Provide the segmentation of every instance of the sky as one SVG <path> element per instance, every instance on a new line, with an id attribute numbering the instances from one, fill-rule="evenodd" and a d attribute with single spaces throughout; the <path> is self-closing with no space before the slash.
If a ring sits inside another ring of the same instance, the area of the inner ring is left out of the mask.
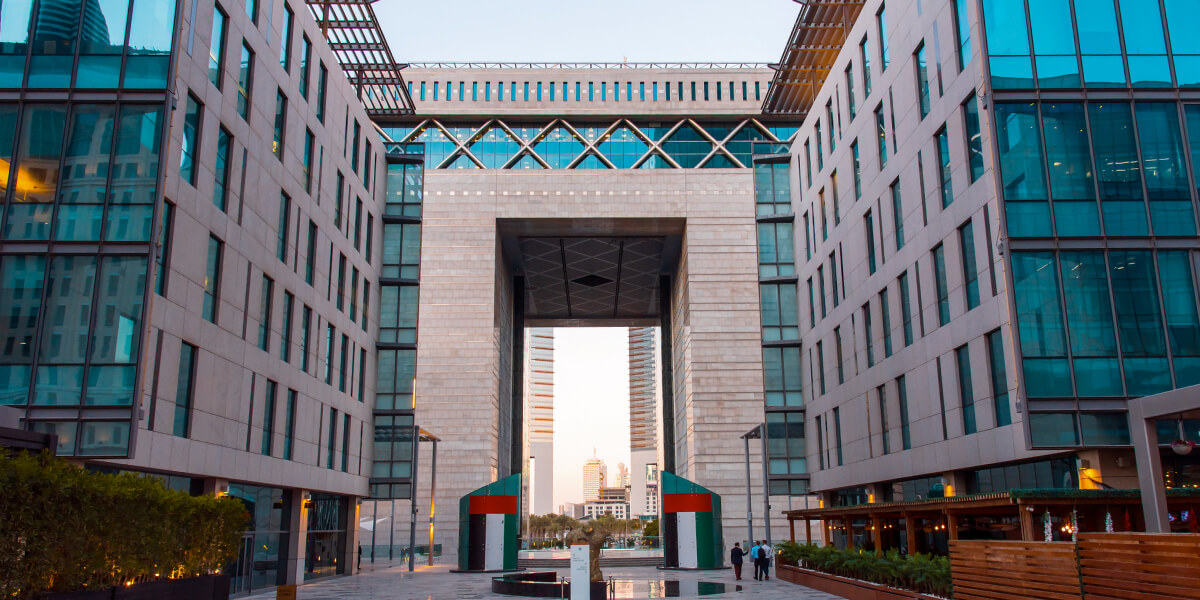
<path id="1" fill-rule="evenodd" d="M 398 62 L 681 62 L 778 62 L 800 7 L 790 0 L 614 0 L 586 2 L 575 0 L 450 0 L 428 1 L 395 0 L 373 4 L 394 56 Z"/>
<path id="2" fill-rule="evenodd" d="M 582 502 L 582 468 L 585 461 L 593 456 L 593 448 L 607 466 L 611 484 L 616 475 L 618 462 L 629 464 L 628 341 L 627 329 L 622 327 L 603 328 L 555 328 L 554 450 L 554 506 L 567 502 Z"/>

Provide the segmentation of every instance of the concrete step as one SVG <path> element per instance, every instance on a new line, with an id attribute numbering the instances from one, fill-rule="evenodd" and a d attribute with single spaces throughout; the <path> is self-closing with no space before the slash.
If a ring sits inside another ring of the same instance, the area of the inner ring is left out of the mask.
<path id="1" fill-rule="evenodd" d="M 664 566 L 663 557 L 617 557 L 611 558 L 603 557 L 599 560 L 601 568 L 610 567 L 629 567 Z M 529 569 L 564 569 L 570 567 L 570 558 L 555 558 L 553 559 L 518 559 L 518 567 Z"/>

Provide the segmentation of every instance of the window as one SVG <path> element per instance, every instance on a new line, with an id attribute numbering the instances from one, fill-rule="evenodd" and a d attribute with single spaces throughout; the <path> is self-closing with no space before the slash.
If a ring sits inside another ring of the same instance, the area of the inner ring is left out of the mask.
<path id="1" fill-rule="evenodd" d="M 230 156 L 232 148 L 232 136 L 223 125 L 218 129 L 216 161 L 214 165 L 214 181 L 213 204 L 222 211 L 227 211 L 227 203 L 230 172 Z"/>
<path id="2" fill-rule="evenodd" d="M 365 259 L 368 264 L 372 263 L 373 245 L 374 217 L 368 211 L 367 220 L 365 246 L 364 251 Z"/>
<path id="3" fill-rule="evenodd" d="M 833 306 L 836 309 L 839 304 L 838 267 L 835 252 L 831 252 L 829 256 L 830 276 Z"/>
<path id="4" fill-rule="evenodd" d="M 775 412 L 767 414 L 766 431 L 767 454 L 769 459 L 769 474 L 774 475 L 801 474 L 807 473 L 805 445 L 804 418 L 803 413 L 793 412 Z"/>
<path id="5" fill-rule="evenodd" d="M 1047 194 L 1041 137 L 1036 105 L 1032 103 L 996 103 L 996 116 L 998 163 L 1003 193 L 1008 232 L 1013 237 L 1048 237 L 1052 235 L 1050 211 Z M 1104 143 L 1106 152 L 1113 147 L 1113 141 L 1129 135 L 1128 155 L 1123 153 L 1120 159 L 1122 165 L 1131 158 L 1136 161 L 1136 151 L 1132 146 L 1131 134 L 1123 134 L 1118 126 L 1115 131 L 1102 133 L 1109 141 Z M 1101 178 L 1110 177 L 1117 171 L 1123 172 L 1119 179 L 1129 178 L 1130 170 L 1116 164 L 1107 164 L 1098 159 L 1097 164 Z M 1106 197 L 1106 186 L 1101 182 L 1101 198 Z M 1131 120 L 1125 119 L 1124 124 L 1132 128 Z M 1089 183 L 1087 194 L 1094 194 Z M 1064 128 L 1073 124 L 1063 122 Z"/>
<path id="6" fill-rule="evenodd" d="M 1134 126 L 1130 106 L 1125 103 L 1088 103 L 1089 116 L 1092 126 L 1093 148 L 1095 158 L 1105 232 L 1110 236 L 1136 236 L 1147 235 L 1148 231 L 1146 220 L 1144 198 L 1141 187 L 1140 166 L 1134 134 Z"/>
<path id="7" fill-rule="evenodd" d="M 371 288 L 370 283 L 365 277 L 363 281 L 362 308 L 360 323 L 363 331 L 367 331 L 368 327 L 367 321 L 368 321 Z"/>
<path id="8" fill-rule="evenodd" d="M 282 161 L 283 157 L 284 142 L 284 138 L 286 126 L 287 100 L 282 91 L 278 89 L 275 110 L 272 151 L 276 158 Z"/>
<path id="9" fill-rule="evenodd" d="M 970 33 L 970 23 L 967 6 L 968 0 L 952 0 L 954 7 L 954 23 L 958 62 L 960 72 L 965 70 L 967 65 L 972 58 L 972 53 Z"/>
<path id="10" fill-rule="evenodd" d="M 323 124 L 325 120 L 326 101 L 327 89 L 328 71 L 323 62 L 319 62 L 317 96 L 315 112 L 318 120 Z"/>
<path id="11" fill-rule="evenodd" d="M 358 371 L 358 400 L 363 403 L 365 396 L 365 386 L 367 358 L 366 348 L 360 348 Z"/>
<path id="12" fill-rule="evenodd" d="M 842 432 L 840 414 L 840 407 L 833 407 L 833 413 L 835 424 L 835 438 L 837 462 L 838 467 L 843 465 Z"/>
<path id="13" fill-rule="evenodd" d="M 926 59 L 926 53 L 923 41 L 918 47 L 914 55 L 915 70 L 917 79 L 917 92 L 921 118 L 923 119 L 929 114 L 931 101 L 930 94 L 929 77 Z"/>
<path id="14" fill-rule="evenodd" d="M 969 435 L 977 432 L 973 390 L 971 378 L 971 372 L 969 348 L 966 344 L 955 349 L 955 354 L 958 373 L 958 381 L 963 422 L 964 434 Z"/>
<path id="15" fill-rule="evenodd" d="M 217 322 L 220 288 L 221 267 L 223 251 L 223 243 L 211 234 L 208 242 L 207 263 L 203 285 L 203 299 L 202 314 L 203 318 L 213 323 Z"/>
<path id="16" fill-rule="evenodd" d="M 795 284 L 788 284 L 766 284 L 760 285 L 762 320 L 762 333 L 764 341 L 798 340 L 797 306 L 796 289 Z"/>
<path id="17" fill-rule="evenodd" d="M 878 398 L 878 410 L 880 410 L 880 430 L 883 435 L 883 454 L 886 455 L 892 454 L 892 445 L 888 430 L 888 389 L 886 385 L 880 385 L 875 390 L 875 397 Z"/>
<path id="18" fill-rule="evenodd" d="M 1072 395 L 1070 368 L 1067 358 L 1064 317 L 1059 298 L 1059 281 L 1053 252 L 1014 252 L 1012 256 L 1014 291 L 1022 366 L 1029 397 L 1066 397 Z M 1106 268 L 1086 272 L 1089 277 L 1106 277 Z M 1093 334 L 1105 335 L 1104 328 L 1098 327 Z M 1080 287 L 1088 281 L 1084 279 L 1077 282 Z M 1104 300 L 1098 296 L 1094 296 L 1093 300 Z M 1115 339 L 1109 338 L 1114 346 Z"/>
<path id="19" fill-rule="evenodd" d="M 325 345 L 325 353 L 323 363 L 323 380 L 325 384 L 332 385 L 332 370 L 334 346 L 335 334 L 335 326 L 329 323 L 326 328 Z"/>
<path id="20" fill-rule="evenodd" d="M 801 382 L 800 347 L 765 347 L 763 351 L 764 377 L 764 385 L 767 407 L 792 406 L 803 406 Z"/>
<path id="21" fill-rule="evenodd" d="M 905 243 L 904 224 L 903 220 L 904 216 L 899 180 L 898 179 L 891 184 L 889 189 L 891 197 L 893 217 L 893 225 L 895 232 L 895 237 L 896 251 L 902 249 Z"/>
<path id="22" fill-rule="evenodd" d="M 974 183 L 984 173 L 984 162 L 980 127 L 978 101 L 974 91 L 963 105 L 963 111 L 965 124 L 966 146 L 969 162 L 970 183 Z"/>
<path id="23" fill-rule="evenodd" d="M 356 250 L 361 250 L 361 244 L 362 221 L 363 207 L 363 203 L 361 199 L 356 199 L 355 212 L 355 220 L 353 236 L 353 242 Z"/>
<path id="24" fill-rule="evenodd" d="M 291 346 L 292 336 L 293 310 L 295 301 L 293 295 L 285 290 L 282 309 L 281 337 L 280 358 L 286 363 L 290 363 Z"/>
<path id="25" fill-rule="evenodd" d="M 821 314 L 821 318 L 824 319 L 827 315 L 826 292 L 824 273 L 824 266 L 818 266 L 817 272 L 819 287 Z"/>
<path id="26" fill-rule="evenodd" d="M 819 120 L 814 125 L 814 139 L 816 140 L 817 154 L 817 168 L 818 172 L 823 170 L 823 153 L 821 137 L 821 124 Z"/>
<path id="27" fill-rule="evenodd" d="M 823 350 L 823 341 L 818 341 L 816 352 L 818 360 L 818 369 L 817 373 L 819 382 L 819 390 L 821 395 L 826 394 L 825 375 L 825 364 Z"/>
<path id="28" fill-rule="evenodd" d="M 228 18 L 219 5 L 214 5 L 214 13 L 210 41 L 210 50 L 208 66 L 208 78 L 219 91 L 222 87 L 224 56 L 224 49 L 226 41 L 226 27 Z"/>
<path id="29" fill-rule="evenodd" d="M 310 71 L 310 64 L 312 57 L 312 43 L 306 34 L 302 34 L 302 40 L 298 87 L 301 97 L 308 99 L 308 94 Z"/>
<path id="30" fill-rule="evenodd" d="M 294 14 L 285 1 L 282 28 L 280 52 L 280 63 L 286 72 L 290 73 L 291 59 L 291 45 L 293 34 L 293 28 Z"/>
<path id="31" fill-rule="evenodd" d="M 1092 165 L 1092 157 L 1083 103 L 1060 102 L 1041 104 L 1042 120 L 1042 130 L 1046 132 L 1046 155 L 1050 187 L 1054 197 L 1054 213 L 1056 230 L 1059 237 L 1083 236 L 1099 236 L 1101 232 Z"/>
<path id="32" fill-rule="evenodd" d="M 200 136 L 202 120 L 203 105 L 190 91 L 187 96 L 181 146 L 180 177 L 191 185 L 195 185 L 197 170 L 197 161 L 200 149 Z"/>
<path id="33" fill-rule="evenodd" d="M 810 327 L 815 328 L 816 319 L 815 304 L 815 296 L 813 279 L 810 277 L 807 281 L 808 294 L 809 298 Z"/>
<path id="34" fill-rule="evenodd" d="M 1196 235 L 1193 205 L 1191 201 L 1184 153 L 1179 124 L 1178 108 L 1175 103 L 1155 102 L 1139 102 L 1135 104 L 1138 130 L 1152 229 L 1156 235 Z"/>
<path id="35" fill-rule="evenodd" d="M 276 402 L 278 385 L 276 381 L 267 380 L 265 393 L 262 432 L 261 454 L 267 456 L 272 456 L 275 413 L 276 415 Z"/>
<path id="36" fill-rule="evenodd" d="M 935 279 L 939 320 L 939 324 L 943 326 L 947 324 L 950 320 L 949 294 L 946 276 L 944 245 L 939 243 L 932 251 L 932 260 L 935 271 Z"/>
<path id="37" fill-rule="evenodd" d="M 986 341 L 989 357 L 990 371 L 995 421 L 997 427 L 1013 424 L 1008 394 L 1008 384 L 1005 366 L 1003 337 L 1001 331 L 998 329 L 986 335 Z"/>
<path id="38" fill-rule="evenodd" d="M 174 205 L 165 200 L 162 207 L 158 247 L 155 253 L 155 263 L 156 267 L 155 278 L 155 293 L 161 296 L 165 296 L 167 287 L 167 279 L 169 272 L 171 240 L 171 234 L 173 227 Z"/>
<path id="39" fill-rule="evenodd" d="M 851 144 L 852 158 L 854 191 L 856 200 L 861 199 L 862 195 L 862 183 L 861 164 L 858 141 L 856 140 Z"/>
<path id="40" fill-rule="evenodd" d="M 782 222 L 774 223 L 766 222 L 758 224 L 758 244 L 760 277 L 790 276 L 795 274 L 794 255 L 793 222 Z"/>
<path id="41" fill-rule="evenodd" d="M 899 414 L 901 422 L 902 449 L 907 450 L 912 448 L 911 442 L 910 423 L 907 398 L 906 379 L 903 374 L 895 379 L 899 404 Z"/>
<path id="42" fill-rule="evenodd" d="M 864 225 L 867 250 L 867 258 L 869 275 L 873 275 L 877 270 L 876 259 L 874 225 L 874 221 L 871 210 L 868 210 L 864 217 Z"/>
<path id="43" fill-rule="evenodd" d="M 351 162 L 352 170 L 355 174 L 359 174 L 359 152 L 361 137 L 361 126 L 356 120 L 353 125 L 353 130 L 351 154 Z"/>
<path id="44" fill-rule="evenodd" d="M 849 115 L 852 120 L 856 117 L 857 103 L 855 96 L 853 68 L 853 62 L 847 64 L 844 73 L 844 80 L 847 93 Z"/>
<path id="45" fill-rule="evenodd" d="M 254 58 L 255 54 L 244 41 L 242 48 L 239 68 L 237 110 L 238 114 L 245 120 L 248 119 L 248 113 L 251 99 Z"/>
<path id="46" fill-rule="evenodd" d="M 951 172 L 951 163 L 948 142 L 948 135 L 944 126 L 935 134 L 937 155 L 940 167 L 938 172 L 939 176 L 941 201 L 943 209 L 947 207 L 953 202 L 953 192 Z"/>
<path id="47" fill-rule="evenodd" d="M 420 250 L 420 224 L 385 223 L 384 228 L 383 267 L 381 275 L 387 278 L 417 279 L 419 272 Z"/>
<path id="48" fill-rule="evenodd" d="M 264 275 L 262 279 L 260 302 L 260 309 L 258 333 L 258 347 L 265 351 L 269 351 L 270 333 L 273 303 L 273 281 L 268 277 Z"/>
<path id="49" fill-rule="evenodd" d="M 333 469 L 335 456 L 336 440 L 338 425 L 338 413 L 337 409 L 330 407 L 329 412 L 329 421 L 327 437 L 327 453 L 326 468 Z"/>
<path id="50" fill-rule="evenodd" d="M 865 338 L 865 346 L 868 368 L 873 367 L 875 362 L 874 345 L 872 326 L 871 309 L 869 302 L 862 306 L 862 311 L 864 326 Z"/>
<path id="51" fill-rule="evenodd" d="M 804 143 L 805 157 L 806 186 L 812 187 L 812 178 L 813 174 L 812 169 L 812 157 L 810 140 L 806 139 Z"/>
<path id="52" fill-rule="evenodd" d="M 349 443 L 351 424 L 350 415 L 343 415 L 342 442 L 341 457 L 341 472 L 348 472 L 349 456 Z"/>
<path id="53" fill-rule="evenodd" d="M 886 287 L 879 292 L 879 296 L 881 315 L 881 323 L 883 331 L 883 339 L 885 358 L 891 356 L 893 352 L 890 315 L 889 292 Z"/>
<path id="54" fill-rule="evenodd" d="M 304 179 L 305 187 L 305 191 L 311 194 L 312 188 L 313 168 L 312 170 L 315 147 L 315 137 L 311 130 L 306 128 L 305 142 L 302 160 L 302 175 Z"/>
<path id="55" fill-rule="evenodd" d="M 912 311 L 909 286 L 908 273 L 902 273 L 898 279 L 898 283 L 901 300 L 902 318 L 905 348 L 909 346 L 913 343 L 913 334 Z"/>
<path id="56" fill-rule="evenodd" d="M 879 170 L 881 171 L 886 167 L 888 158 L 887 143 L 887 134 L 886 121 L 882 103 L 876 107 L 874 112 L 876 127 L 876 135 L 878 144 L 877 148 L 878 152 Z"/>
<path id="57" fill-rule="evenodd" d="M 835 365 L 837 372 L 839 385 L 844 384 L 845 380 L 844 360 L 842 339 L 840 326 L 834 328 L 835 348 Z"/>
<path id="58" fill-rule="evenodd" d="M 302 312 L 300 336 L 301 368 L 306 374 L 309 370 L 309 361 L 310 357 L 309 346 L 309 342 L 311 335 L 312 309 L 305 304 L 302 308 Z"/>
<path id="59" fill-rule="evenodd" d="M 970 220 L 959 229 L 959 238 L 962 256 L 964 283 L 964 290 L 966 298 L 966 305 L 968 311 L 979 305 L 980 299 L 978 276 L 975 253 L 975 246 L 973 232 L 973 222 Z"/>
<path id="60" fill-rule="evenodd" d="M 184 342 L 181 346 L 178 372 L 172 433 L 176 436 L 186 438 L 190 436 L 191 412 L 193 403 L 197 348 L 189 343 Z"/>
<path id="61" fill-rule="evenodd" d="M 888 45 L 886 13 L 885 6 L 881 5 L 880 9 L 876 16 L 876 22 L 880 51 L 880 62 L 881 72 L 886 70 L 889 66 L 890 60 Z"/>
<path id="62" fill-rule="evenodd" d="M 860 53 L 863 75 L 863 90 L 864 100 L 870 96 L 872 88 L 869 45 L 868 38 L 864 36 L 860 44 Z"/>
<path id="63" fill-rule="evenodd" d="M 826 469 L 825 460 L 825 454 L 824 449 L 825 445 L 824 440 L 824 434 L 822 426 L 822 419 L 820 415 L 815 418 L 816 425 L 818 446 L 819 467 L 820 471 Z"/>
<path id="64" fill-rule="evenodd" d="M 344 311 L 344 305 L 346 278 L 347 261 L 346 256 L 343 254 L 339 256 L 337 280 L 337 285 L 336 306 L 339 311 Z"/>
<path id="65" fill-rule="evenodd" d="M 352 322 L 357 320 L 358 292 L 359 273 L 357 267 L 351 267 L 351 290 L 349 299 L 350 301 L 350 318 Z"/>
<path id="66" fill-rule="evenodd" d="M 828 125 L 828 145 L 831 152 L 835 150 L 836 146 L 835 133 L 835 123 L 833 109 L 833 102 L 831 98 L 826 105 L 825 114 L 826 122 Z"/>
<path id="67" fill-rule="evenodd" d="M 291 199 L 287 194 L 281 192 L 280 199 L 277 223 L 277 257 L 286 264 L 287 262 L 287 252 L 289 239 Z"/>
<path id="68" fill-rule="evenodd" d="M 292 460 L 293 454 L 293 443 L 295 427 L 295 421 L 297 406 L 297 390 L 289 389 L 287 395 L 287 401 L 285 411 L 285 428 L 283 454 L 282 458 L 286 460 Z"/>
<path id="69" fill-rule="evenodd" d="M 346 384 L 348 376 L 348 371 L 349 337 L 344 333 L 341 337 L 341 343 L 339 357 L 339 369 L 338 378 L 339 382 L 338 387 L 340 392 L 346 392 Z"/>

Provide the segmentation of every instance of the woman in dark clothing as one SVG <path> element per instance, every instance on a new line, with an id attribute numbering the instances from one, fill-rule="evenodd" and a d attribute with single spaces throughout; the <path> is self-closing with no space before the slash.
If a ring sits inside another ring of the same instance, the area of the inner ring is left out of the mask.
<path id="1" fill-rule="evenodd" d="M 730 555 L 730 560 L 733 567 L 736 580 L 741 580 L 741 572 L 743 564 L 743 559 L 744 553 L 740 546 L 740 542 L 735 542 L 734 546 L 731 550 Z"/>

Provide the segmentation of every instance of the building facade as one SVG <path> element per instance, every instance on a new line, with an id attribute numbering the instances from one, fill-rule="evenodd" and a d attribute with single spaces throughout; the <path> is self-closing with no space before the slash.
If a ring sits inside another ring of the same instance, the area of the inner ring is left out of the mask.
<path id="1" fill-rule="evenodd" d="M 583 502 L 587 502 L 600 499 L 602 489 L 606 487 L 607 483 L 607 468 L 604 462 L 596 458 L 586 460 L 583 469 L 583 477 L 582 484 Z"/>
<path id="2" fill-rule="evenodd" d="M 767 399 L 771 471 L 794 468 L 781 459 L 805 461 L 812 488 L 831 506 L 993 492 L 1017 488 L 1137 487 L 1124 404 L 1128 399 L 1196 383 L 1197 296 L 1196 155 L 1200 118 L 1192 46 L 1184 28 L 1197 16 L 1191 2 L 947 0 L 943 2 L 890 0 L 860 2 L 844 15 L 804 7 L 788 47 L 804 48 L 818 39 L 823 18 L 852 22 L 820 87 L 788 83 L 792 70 L 819 60 L 801 50 L 788 52 L 765 109 L 806 115 L 791 148 L 761 154 L 756 189 L 760 202 L 778 191 L 763 184 L 786 177 L 793 214 L 759 221 L 793 262 L 797 290 L 787 301 L 800 344 L 780 380 L 794 384 L 803 425 L 793 437 L 791 415 L 782 426 Z M 833 535 L 869 538 L 863 524 Z M 1166 443 L 1182 434 L 1169 422 L 1160 437 Z"/>
<path id="3" fill-rule="evenodd" d="M 0 195 L 4 207 L 0 238 L 0 353 L 0 403 L 21 409 L 24 427 L 54 436 L 58 453 L 96 469 L 144 472 L 188 492 L 228 494 L 244 501 L 252 519 L 233 572 L 234 592 L 342 573 L 354 556 L 358 499 L 366 494 L 370 464 L 375 376 L 383 157 L 369 118 L 305 1 L 218 2 L 212 0 L 84 2 L 34 2 L 4 2 L 0 63 Z"/>
<path id="4" fill-rule="evenodd" d="M 658 514 L 650 511 L 649 466 L 658 464 L 659 450 L 658 421 L 659 407 L 658 364 L 656 359 L 658 344 L 656 327 L 630 327 L 628 335 L 629 343 L 630 453 L 631 465 L 630 514 L 636 517 Z"/>

